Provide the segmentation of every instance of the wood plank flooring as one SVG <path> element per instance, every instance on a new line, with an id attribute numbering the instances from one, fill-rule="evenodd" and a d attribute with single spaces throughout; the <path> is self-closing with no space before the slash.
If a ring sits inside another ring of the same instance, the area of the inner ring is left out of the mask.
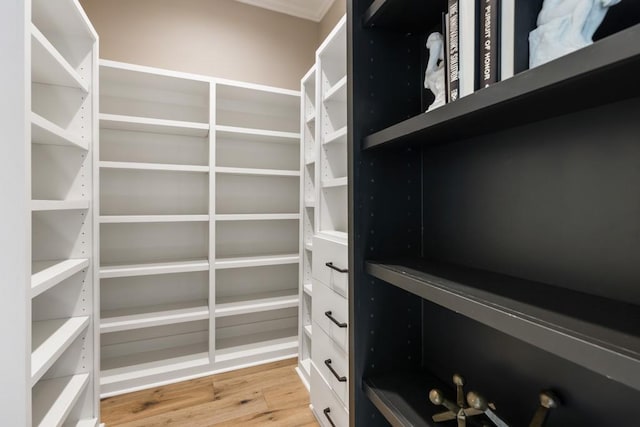
<path id="1" fill-rule="evenodd" d="M 319 426 L 309 407 L 309 394 L 295 371 L 297 359 L 289 359 L 283 361 L 192 380 L 104 399 L 101 403 L 101 418 L 107 427 L 145 427 L 168 426 L 209 427 L 254 426 L 303 427 Z"/>

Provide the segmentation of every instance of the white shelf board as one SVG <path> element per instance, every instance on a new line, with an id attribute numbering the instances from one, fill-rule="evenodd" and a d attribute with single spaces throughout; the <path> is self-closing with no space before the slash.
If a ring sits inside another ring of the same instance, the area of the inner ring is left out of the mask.
<path id="1" fill-rule="evenodd" d="M 32 394 L 33 398 L 32 407 L 33 420 L 32 425 L 35 427 L 61 427 L 63 424 L 89 383 L 89 374 L 84 373 L 66 377 L 62 377 L 40 381 L 34 386 Z"/>
<path id="2" fill-rule="evenodd" d="M 33 82 L 38 83 L 61 86 L 76 88 L 81 90 L 85 93 L 89 92 L 88 83 L 84 82 L 80 76 L 33 23 L 31 26 L 31 47 L 32 51 L 31 62 L 31 77 Z"/>
<path id="3" fill-rule="evenodd" d="M 312 339 L 312 325 L 307 325 L 303 327 L 305 334 L 310 338 L 308 339 Z"/>
<path id="4" fill-rule="evenodd" d="M 209 132 L 209 123 L 190 122 L 171 120 L 130 116 L 100 113 L 100 128 L 108 129 L 154 133 L 180 135 L 202 137 L 206 137 Z"/>
<path id="5" fill-rule="evenodd" d="M 139 170 L 162 171 L 191 172 L 202 172 L 206 173 L 210 171 L 208 166 L 189 165 L 167 164 L 149 163 L 127 162 L 101 161 L 99 163 L 100 168 L 107 169 Z"/>
<path id="6" fill-rule="evenodd" d="M 123 277 L 130 277 L 150 275 L 168 274 L 190 272 L 205 271 L 209 271 L 209 260 L 195 260 L 155 263 L 135 264 L 123 265 L 125 264 L 111 265 L 105 265 L 100 267 L 100 278 L 103 279 Z"/>
<path id="7" fill-rule="evenodd" d="M 146 378 L 181 370 L 205 366 L 209 365 L 208 343 L 202 343 L 151 351 L 123 356 L 102 359 L 101 364 L 100 385 L 105 386 L 112 385 L 122 382 Z"/>
<path id="8" fill-rule="evenodd" d="M 248 128 L 230 126 L 216 125 L 216 135 L 218 139 L 243 140 L 243 141 L 281 143 L 299 143 L 300 139 L 300 133 L 266 130 L 262 129 Z"/>
<path id="9" fill-rule="evenodd" d="M 316 201 L 312 199 L 308 199 L 304 201 L 304 206 L 310 208 L 315 208 L 316 204 Z"/>
<path id="10" fill-rule="evenodd" d="M 303 290 L 304 292 L 311 297 L 312 296 L 313 288 L 312 283 L 306 283 L 305 285 L 304 283 Z"/>
<path id="11" fill-rule="evenodd" d="M 330 238 L 331 239 L 340 243 L 347 243 L 348 241 L 348 233 L 339 231 L 331 230 L 320 230 L 319 235 Z"/>
<path id="12" fill-rule="evenodd" d="M 177 303 L 143 307 L 137 307 L 106 311 L 101 313 L 100 329 L 101 334 L 144 328 L 160 326 L 209 319 L 209 313 L 208 302 L 205 300 L 182 303 Z"/>
<path id="13" fill-rule="evenodd" d="M 100 223 L 158 223 L 181 222 L 209 222 L 209 215 L 202 214 L 188 215 L 114 215 L 100 216 L 99 219 Z"/>
<path id="14" fill-rule="evenodd" d="M 347 126 L 345 126 L 333 132 L 326 135 L 323 139 L 323 145 L 332 144 L 332 143 L 347 144 Z"/>
<path id="15" fill-rule="evenodd" d="M 84 258 L 82 259 L 72 259 L 49 261 L 34 261 L 32 264 L 31 289 L 31 297 L 33 298 L 58 284 L 89 266 L 89 259 Z"/>
<path id="16" fill-rule="evenodd" d="M 283 254 L 281 255 L 259 256 L 226 258 L 217 258 L 215 262 L 215 269 L 221 269 L 264 266 L 275 265 L 294 264 L 299 262 L 299 254 Z"/>
<path id="17" fill-rule="evenodd" d="M 89 200 L 44 200 L 32 200 L 31 207 L 32 205 L 32 211 L 47 211 L 70 210 L 81 210 L 88 209 L 90 204 Z"/>
<path id="18" fill-rule="evenodd" d="M 316 113 L 317 112 L 313 111 L 305 117 L 305 122 L 306 124 L 310 124 L 311 122 L 315 121 L 316 117 Z"/>
<path id="19" fill-rule="evenodd" d="M 322 188 L 327 188 L 344 187 L 348 185 L 348 182 L 347 177 L 342 177 L 340 178 L 323 180 L 322 183 Z"/>
<path id="20" fill-rule="evenodd" d="M 315 158 L 308 158 L 306 159 L 305 160 L 305 165 L 308 165 L 315 164 L 316 161 Z"/>
<path id="21" fill-rule="evenodd" d="M 312 251 L 313 249 L 313 243 L 311 242 L 304 242 L 304 248 L 309 251 Z"/>
<path id="22" fill-rule="evenodd" d="M 346 75 L 326 91 L 324 98 L 324 102 L 346 102 L 347 98 L 347 77 Z"/>
<path id="23" fill-rule="evenodd" d="M 296 213 L 291 213 L 289 214 L 219 214 L 215 215 L 215 221 L 251 221 L 274 220 L 300 220 L 300 214 Z"/>
<path id="24" fill-rule="evenodd" d="M 82 8 L 79 1 L 73 0 L 66 0 L 53 2 L 49 0 L 32 0 L 32 21 L 43 31 L 46 29 L 50 33 L 56 33 L 71 38 L 86 38 L 90 40 L 97 40 L 98 37 L 89 20 Z"/>
<path id="25" fill-rule="evenodd" d="M 192 101 L 183 103 L 192 107 L 204 106 L 205 98 L 207 105 L 209 93 L 211 78 L 206 76 L 163 69 L 109 60 L 99 59 L 100 78 L 103 83 L 101 89 L 108 93 L 110 87 L 128 87 L 142 89 L 146 92 L 159 94 L 168 93 L 178 94 L 192 100 L 198 99 L 201 104 Z M 162 96 L 154 99 L 162 103 L 172 103 L 172 101 Z"/>
<path id="26" fill-rule="evenodd" d="M 42 321 L 37 321 L 32 323 L 31 385 L 34 385 L 42 376 L 55 362 L 59 357 L 87 327 L 90 321 L 89 316 L 82 316 L 63 319 L 57 319 Z"/>
<path id="27" fill-rule="evenodd" d="M 216 167 L 215 169 L 216 173 L 220 174 L 243 175 L 275 176 L 279 176 L 300 177 L 300 170 L 289 170 L 267 169 L 242 168 L 230 167 Z"/>
<path id="28" fill-rule="evenodd" d="M 258 105 L 265 108 L 290 109 L 294 111 L 299 108 L 300 98 L 300 91 L 293 90 L 237 81 L 217 78 L 216 81 L 216 90 L 219 103 L 227 102 L 244 103 L 252 105 Z"/>
<path id="29" fill-rule="evenodd" d="M 88 146 L 87 142 L 83 141 L 81 137 L 66 130 L 65 130 L 41 116 L 32 112 L 31 115 L 31 139 L 34 144 L 49 145 L 57 145 L 74 147 L 84 150 L 88 150 Z"/>
<path id="30" fill-rule="evenodd" d="M 239 359 L 248 358 L 274 352 L 290 352 L 296 354 L 298 347 L 298 342 L 297 327 L 281 330 L 276 330 L 267 332 L 220 339 L 216 342 L 215 363 L 227 362 Z"/>
<path id="31" fill-rule="evenodd" d="M 290 291 L 283 291 L 264 293 L 257 293 L 249 296 L 237 297 L 220 297 L 216 298 L 215 317 L 222 317 L 252 313 L 296 307 L 299 305 L 299 296 L 295 289 Z"/>

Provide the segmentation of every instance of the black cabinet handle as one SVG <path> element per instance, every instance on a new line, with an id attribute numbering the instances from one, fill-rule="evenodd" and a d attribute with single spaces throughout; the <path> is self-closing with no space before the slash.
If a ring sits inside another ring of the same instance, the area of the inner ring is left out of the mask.
<path id="1" fill-rule="evenodd" d="M 332 316 L 332 311 L 326 311 L 325 314 L 326 318 L 327 317 L 340 328 L 347 328 L 347 323 L 340 322 Z"/>
<path id="2" fill-rule="evenodd" d="M 328 359 L 323 362 L 339 382 L 346 382 L 347 380 L 347 378 L 343 376 L 340 376 L 333 368 L 331 363 L 332 363 L 331 359 Z"/>
<path id="3" fill-rule="evenodd" d="M 327 419 L 332 427 L 336 427 L 334 423 L 330 417 L 329 415 L 330 411 L 330 408 L 328 407 L 323 410 L 323 412 L 324 414 Z"/>
<path id="4" fill-rule="evenodd" d="M 326 265 L 326 266 L 340 273 L 348 273 L 348 269 L 342 269 L 333 265 L 333 262 L 328 262 L 324 264 Z"/>

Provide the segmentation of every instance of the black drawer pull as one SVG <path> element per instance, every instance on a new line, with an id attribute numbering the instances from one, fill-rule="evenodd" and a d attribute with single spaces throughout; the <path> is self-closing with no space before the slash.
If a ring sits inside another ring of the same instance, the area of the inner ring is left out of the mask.
<path id="1" fill-rule="evenodd" d="M 330 417 L 329 415 L 330 411 L 330 408 L 328 407 L 323 410 L 323 412 L 324 414 L 327 419 L 332 427 L 336 427 L 334 423 Z"/>
<path id="2" fill-rule="evenodd" d="M 340 273 L 348 273 L 348 269 L 342 269 L 333 265 L 333 262 L 328 262 L 324 264 L 326 265 L 326 266 Z"/>
<path id="3" fill-rule="evenodd" d="M 343 376 L 340 376 L 333 368 L 331 364 L 332 363 L 331 359 L 328 359 L 323 362 L 339 382 L 346 382 L 347 380 L 347 378 Z"/>
<path id="4" fill-rule="evenodd" d="M 347 328 L 347 323 L 340 322 L 332 316 L 332 311 L 326 311 L 325 314 L 326 318 L 327 317 L 340 328 Z"/>

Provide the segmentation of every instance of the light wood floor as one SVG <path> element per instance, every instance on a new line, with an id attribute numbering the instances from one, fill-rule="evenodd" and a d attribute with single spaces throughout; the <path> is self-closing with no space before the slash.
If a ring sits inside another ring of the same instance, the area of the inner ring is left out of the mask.
<path id="1" fill-rule="evenodd" d="M 283 361 L 207 377 L 104 399 L 101 403 L 101 418 L 107 427 L 140 427 L 169 426 L 208 427 L 249 426 L 309 427 L 318 425 L 309 407 L 309 394 L 295 371 L 296 358 Z"/>

